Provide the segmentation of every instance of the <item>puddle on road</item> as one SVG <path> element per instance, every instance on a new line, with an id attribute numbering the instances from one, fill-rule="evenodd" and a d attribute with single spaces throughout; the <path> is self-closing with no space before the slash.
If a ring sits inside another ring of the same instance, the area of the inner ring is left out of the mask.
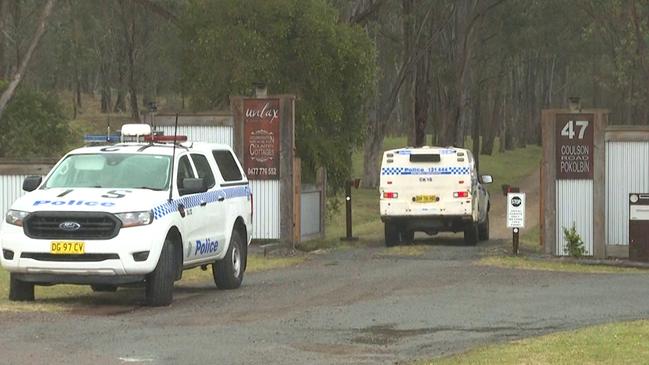
<path id="1" fill-rule="evenodd" d="M 380 326 L 374 326 L 359 330 L 362 334 L 352 339 L 352 342 L 362 344 L 386 346 L 397 342 L 405 338 L 426 334 L 434 332 L 434 330 L 425 328 L 423 329 L 408 329 L 402 330 L 394 328 L 394 325 L 382 325 Z"/>

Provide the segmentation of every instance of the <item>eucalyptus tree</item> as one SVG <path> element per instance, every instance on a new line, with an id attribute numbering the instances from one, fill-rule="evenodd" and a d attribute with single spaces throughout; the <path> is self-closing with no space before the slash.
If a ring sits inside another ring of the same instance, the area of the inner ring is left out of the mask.
<path id="1" fill-rule="evenodd" d="M 357 26 L 351 26 L 340 19 L 339 13 L 324 0 L 252 0 L 248 1 L 228 0 L 205 1 L 195 0 L 189 2 L 187 10 L 181 18 L 182 38 L 186 45 L 183 66 L 186 90 L 195 109 L 219 109 L 227 107 L 230 95 L 249 95 L 255 82 L 264 82 L 272 94 L 290 93 L 297 95 L 296 108 L 297 151 L 302 159 L 305 173 L 313 173 L 318 166 L 326 166 L 333 188 L 342 188 L 350 173 L 352 150 L 363 142 L 367 115 L 367 100 L 372 95 L 375 64 L 374 48 L 366 32 Z"/>

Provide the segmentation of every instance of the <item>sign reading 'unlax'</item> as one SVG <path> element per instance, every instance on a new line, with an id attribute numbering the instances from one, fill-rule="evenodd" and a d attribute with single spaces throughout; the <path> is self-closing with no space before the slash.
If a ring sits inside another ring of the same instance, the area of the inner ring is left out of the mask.
<path id="1" fill-rule="evenodd" d="M 279 160 L 280 128 L 280 114 L 279 99 L 244 99 L 244 168 L 249 179 L 256 180 L 275 180 L 279 179 Z"/>
<path id="2" fill-rule="evenodd" d="M 583 114 L 557 114 L 556 119 L 556 178 L 562 180 L 593 180 L 593 164 L 594 128 L 593 124 L 594 118 L 593 114 Z"/>

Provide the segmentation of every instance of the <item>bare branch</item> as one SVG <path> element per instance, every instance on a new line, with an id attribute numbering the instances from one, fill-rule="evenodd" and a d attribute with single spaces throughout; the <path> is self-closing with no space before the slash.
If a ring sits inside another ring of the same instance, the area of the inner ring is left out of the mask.
<path id="1" fill-rule="evenodd" d="M 34 36 L 26 53 L 16 73 L 12 76 L 12 80 L 9 85 L 0 98 L 0 119 L 1 119 L 7 104 L 13 96 L 17 87 L 21 81 L 27 69 L 30 60 L 46 29 L 48 19 L 52 12 L 56 0 L 48 0 L 44 7 L 39 19 Z"/>

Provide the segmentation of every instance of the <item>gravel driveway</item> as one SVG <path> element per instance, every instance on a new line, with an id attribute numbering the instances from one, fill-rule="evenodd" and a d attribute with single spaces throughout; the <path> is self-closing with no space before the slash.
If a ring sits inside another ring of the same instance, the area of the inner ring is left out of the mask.
<path id="1" fill-rule="evenodd" d="M 420 257 L 385 257 L 381 246 L 321 254 L 296 267 L 247 275 L 241 290 L 217 291 L 210 282 L 176 288 L 176 301 L 171 307 L 150 309 L 139 305 L 143 298 L 138 295 L 124 295 L 120 304 L 74 313 L 0 313 L 0 363 L 14 364 L 21 363 L 102 364 L 135 363 L 316 364 L 394 363 L 455 353 L 479 345 L 612 321 L 649 318 L 649 287 L 646 274 L 577 274 L 503 269 L 476 265 L 476 259 L 501 243 L 495 240 L 477 247 L 463 247 L 459 238 L 428 242 L 430 248 Z"/>

